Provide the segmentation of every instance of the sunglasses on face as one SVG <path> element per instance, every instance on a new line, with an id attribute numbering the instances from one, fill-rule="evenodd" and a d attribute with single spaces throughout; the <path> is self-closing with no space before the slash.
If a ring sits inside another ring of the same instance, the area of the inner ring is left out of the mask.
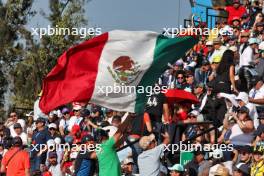
<path id="1" fill-rule="evenodd" d="M 49 128 L 49 130 L 57 130 L 54 128 Z"/>
<path id="2" fill-rule="evenodd" d="M 73 112 L 79 112 L 81 110 L 73 110 Z"/>
<path id="3" fill-rule="evenodd" d="M 17 115 L 10 115 L 10 117 L 17 117 Z"/>
<path id="4" fill-rule="evenodd" d="M 177 77 L 177 79 L 185 79 L 182 77 Z"/>

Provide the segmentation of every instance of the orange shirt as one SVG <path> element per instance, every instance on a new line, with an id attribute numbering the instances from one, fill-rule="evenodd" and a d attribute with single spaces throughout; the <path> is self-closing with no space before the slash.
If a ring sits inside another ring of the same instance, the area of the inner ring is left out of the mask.
<path id="1" fill-rule="evenodd" d="M 15 155 L 9 162 L 7 168 L 6 175 L 9 176 L 25 176 L 25 169 L 30 169 L 30 160 L 29 153 L 26 151 L 22 150 L 15 154 Z M 7 163 L 10 158 L 18 149 L 19 148 L 16 147 L 12 148 L 8 151 L 7 152 L 4 156 L 2 160 L 2 164 L 6 166 Z"/>

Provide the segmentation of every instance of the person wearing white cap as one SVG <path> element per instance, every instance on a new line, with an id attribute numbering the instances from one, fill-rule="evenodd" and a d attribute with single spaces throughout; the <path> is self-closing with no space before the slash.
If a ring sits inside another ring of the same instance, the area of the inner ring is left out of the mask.
<path id="1" fill-rule="evenodd" d="M 250 88 L 252 88 L 252 84 L 251 77 L 252 79 L 252 74 L 249 70 L 253 61 L 254 53 L 257 48 L 258 48 L 259 40 L 256 38 L 250 38 L 248 42 L 249 45 L 245 48 L 243 46 L 242 50 L 241 47 L 239 53 L 240 51 L 239 72 L 239 77 L 241 81 L 241 85 L 245 91 L 249 91 Z"/>
<path id="2" fill-rule="evenodd" d="M 184 167 L 180 164 L 176 164 L 171 167 L 168 167 L 168 169 L 170 172 L 170 176 L 183 176 L 185 171 Z"/>
<path id="3" fill-rule="evenodd" d="M 143 152 L 138 156 L 138 160 L 139 174 L 143 176 L 156 176 L 160 175 L 160 171 L 161 165 L 160 159 L 163 154 L 165 146 L 169 144 L 170 140 L 169 134 L 166 132 L 163 136 L 164 138 L 163 143 L 157 146 L 157 141 L 155 140 L 155 136 L 156 135 L 152 134 L 148 136 L 144 136 L 140 139 L 139 144 L 139 145 L 143 150 Z"/>
<path id="4" fill-rule="evenodd" d="M 214 51 L 213 45 L 213 41 L 210 40 L 206 42 L 206 48 L 207 50 L 205 54 L 206 55 L 206 59 L 209 60 L 209 59 L 212 55 Z"/>
<path id="5" fill-rule="evenodd" d="M 73 108 L 74 116 L 71 117 L 68 124 L 69 125 L 68 127 L 68 131 L 72 131 L 71 130 L 74 125 L 81 125 L 81 124 L 83 121 L 83 117 L 81 117 L 81 109 L 82 109 L 81 105 L 74 105 Z"/>
<path id="6" fill-rule="evenodd" d="M 238 103 L 240 107 L 246 106 L 249 110 L 249 114 L 250 118 L 254 121 L 254 125 L 256 129 L 259 123 L 257 117 L 258 119 L 257 109 L 256 111 L 256 106 L 254 104 L 250 103 L 249 102 L 249 95 L 245 92 L 240 92 L 238 96 L 235 99 Z"/>

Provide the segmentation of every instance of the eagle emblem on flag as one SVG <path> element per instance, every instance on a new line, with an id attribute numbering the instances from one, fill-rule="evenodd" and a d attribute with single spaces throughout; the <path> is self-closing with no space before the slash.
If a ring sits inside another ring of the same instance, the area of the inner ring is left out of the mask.
<path id="1" fill-rule="evenodd" d="M 121 56 L 114 60 L 114 61 L 112 64 L 112 69 L 109 65 L 108 68 L 107 66 L 108 70 L 115 81 L 115 82 L 120 84 L 127 85 L 131 84 L 139 75 L 141 71 L 140 70 L 140 65 L 136 62 L 135 62 L 128 56 Z"/>

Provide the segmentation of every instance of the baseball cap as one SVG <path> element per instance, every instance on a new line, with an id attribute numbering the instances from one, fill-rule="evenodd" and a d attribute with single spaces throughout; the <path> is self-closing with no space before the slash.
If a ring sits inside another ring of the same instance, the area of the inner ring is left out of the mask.
<path id="1" fill-rule="evenodd" d="M 221 44 L 222 42 L 220 38 L 216 38 L 213 40 L 213 44 Z"/>
<path id="2" fill-rule="evenodd" d="M 248 42 L 250 45 L 253 44 L 259 44 L 260 43 L 259 39 L 255 38 L 250 38 L 248 41 Z"/>
<path id="3" fill-rule="evenodd" d="M 240 100 L 247 104 L 248 102 L 248 94 L 245 92 L 240 92 L 236 98 L 234 99 L 239 100 Z"/>
<path id="4" fill-rule="evenodd" d="M 252 152 L 252 147 L 248 145 L 244 145 L 246 146 L 235 146 L 235 149 L 241 152 L 253 153 Z"/>
<path id="5" fill-rule="evenodd" d="M 12 141 L 12 145 L 18 146 L 22 146 L 22 139 L 18 136 L 17 136 L 13 138 Z"/>
<path id="6" fill-rule="evenodd" d="M 193 110 L 187 115 L 191 115 L 198 116 L 200 114 L 199 111 L 195 110 Z"/>
<path id="7" fill-rule="evenodd" d="M 210 40 L 206 42 L 206 46 L 212 46 L 213 45 L 213 41 L 210 41 Z"/>
<path id="8" fill-rule="evenodd" d="M 155 136 L 154 134 L 150 134 L 149 136 L 144 136 L 140 139 L 139 144 L 140 147 L 144 150 L 146 150 L 149 145 L 153 140 L 154 142 Z"/>
<path id="9" fill-rule="evenodd" d="M 244 36 L 249 37 L 250 36 L 250 32 L 246 30 L 243 30 L 241 33 L 241 37 L 246 37 Z"/>
<path id="10" fill-rule="evenodd" d="M 57 153 L 55 152 L 49 152 L 48 157 L 51 158 L 57 158 Z"/>
<path id="11" fill-rule="evenodd" d="M 238 111 L 238 112 L 243 113 L 249 113 L 249 109 L 245 106 L 242 106 Z"/>
<path id="12" fill-rule="evenodd" d="M 130 164 L 134 164 L 134 162 L 132 158 L 130 157 L 129 157 L 127 158 L 123 161 L 124 166 L 125 165 Z"/>
<path id="13" fill-rule="evenodd" d="M 180 164 L 176 164 L 171 167 L 169 167 L 167 168 L 171 171 L 184 172 L 184 167 Z"/>
<path id="14" fill-rule="evenodd" d="M 109 113 L 113 112 L 113 110 L 108 108 L 105 110 L 105 113 Z"/>
<path id="15" fill-rule="evenodd" d="M 57 125 L 54 123 L 52 123 L 48 125 L 48 128 L 52 128 L 57 129 Z"/>
<path id="16" fill-rule="evenodd" d="M 238 50 L 236 46 L 233 46 L 229 47 L 229 51 L 230 49 L 231 51 L 236 52 Z"/>
<path id="17" fill-rule="evenodd" d="M 86 135 L 84 136 L 83 136 L 81 141 L 82 143 L 83 144 L 84 144 L 89 141 L 93 141 L 94 140 L 92 136 L 90 135 Z"/>
<path id="18" fill-rule="evenodd" d="M 202 62 L 202 66 L 210 65 L 210 62 L 206 59 L 205 58 Z"/>
<path id="19" fill-rule="evenodd" d="M 183 65 L 183 61 L 181 60 L 177 60 L 175 64 L 177 66 L 182 66 Z"/>
<path id="20" fill-rule="evenodd" d="M 81 116 L 84 117 L 86 117 L 90 115 L 90 111 L 87 109 L 83 109 L 81 112 Z"/>
<path id="21" fill-rule="evenodd" d="M 69 108 L 65 107 L 64 107 L 61 112 L 63 114 L 69 113 L 70 112 Z"/>
<path id="22" fill-rule="evenodd" d="M 81 110 L 82 108 L 82 106 L 80 105 L 74 105 L 73 108 L 73 110 Z"/>
<path id="23" fill-rule="evenodd" d="M 238 163 L 234 168 L 234 170 L 239 171 L 245 174 L 249 175 L 249 167 L 244 163 Z"/>
<path id="24" fill-rule="evenodd" d="M 78 152 L 76 151 L 74 151 L 70 153 L 70 159 L 76 159 L 78 155 Z"/>
<path id="25" fill-rule="evenodd" d="M 39 117 L 36 121 L 36 123 L 43 122 L 41 123 L 46 123 L 46 119 L 42 118 L 44 117 Z"/>
<path id="26" fill-rule="evenodd" d="M 233 3 L 239 3 L 240 5 L 240 0 L 233 0 Z"/>
<path id="27" fill-rule="evenodd" d="M 28 117 L 31 116 L 34 116 L 34 111 L 31 111 L 25 115 Z"/>
<path id="28" fill-rule="evenodd" d="M 19 123 L 15 123 L 13 127 L 14 127 L 14 129 L 18 128 L 22 128 L 21 124 Z"/>

